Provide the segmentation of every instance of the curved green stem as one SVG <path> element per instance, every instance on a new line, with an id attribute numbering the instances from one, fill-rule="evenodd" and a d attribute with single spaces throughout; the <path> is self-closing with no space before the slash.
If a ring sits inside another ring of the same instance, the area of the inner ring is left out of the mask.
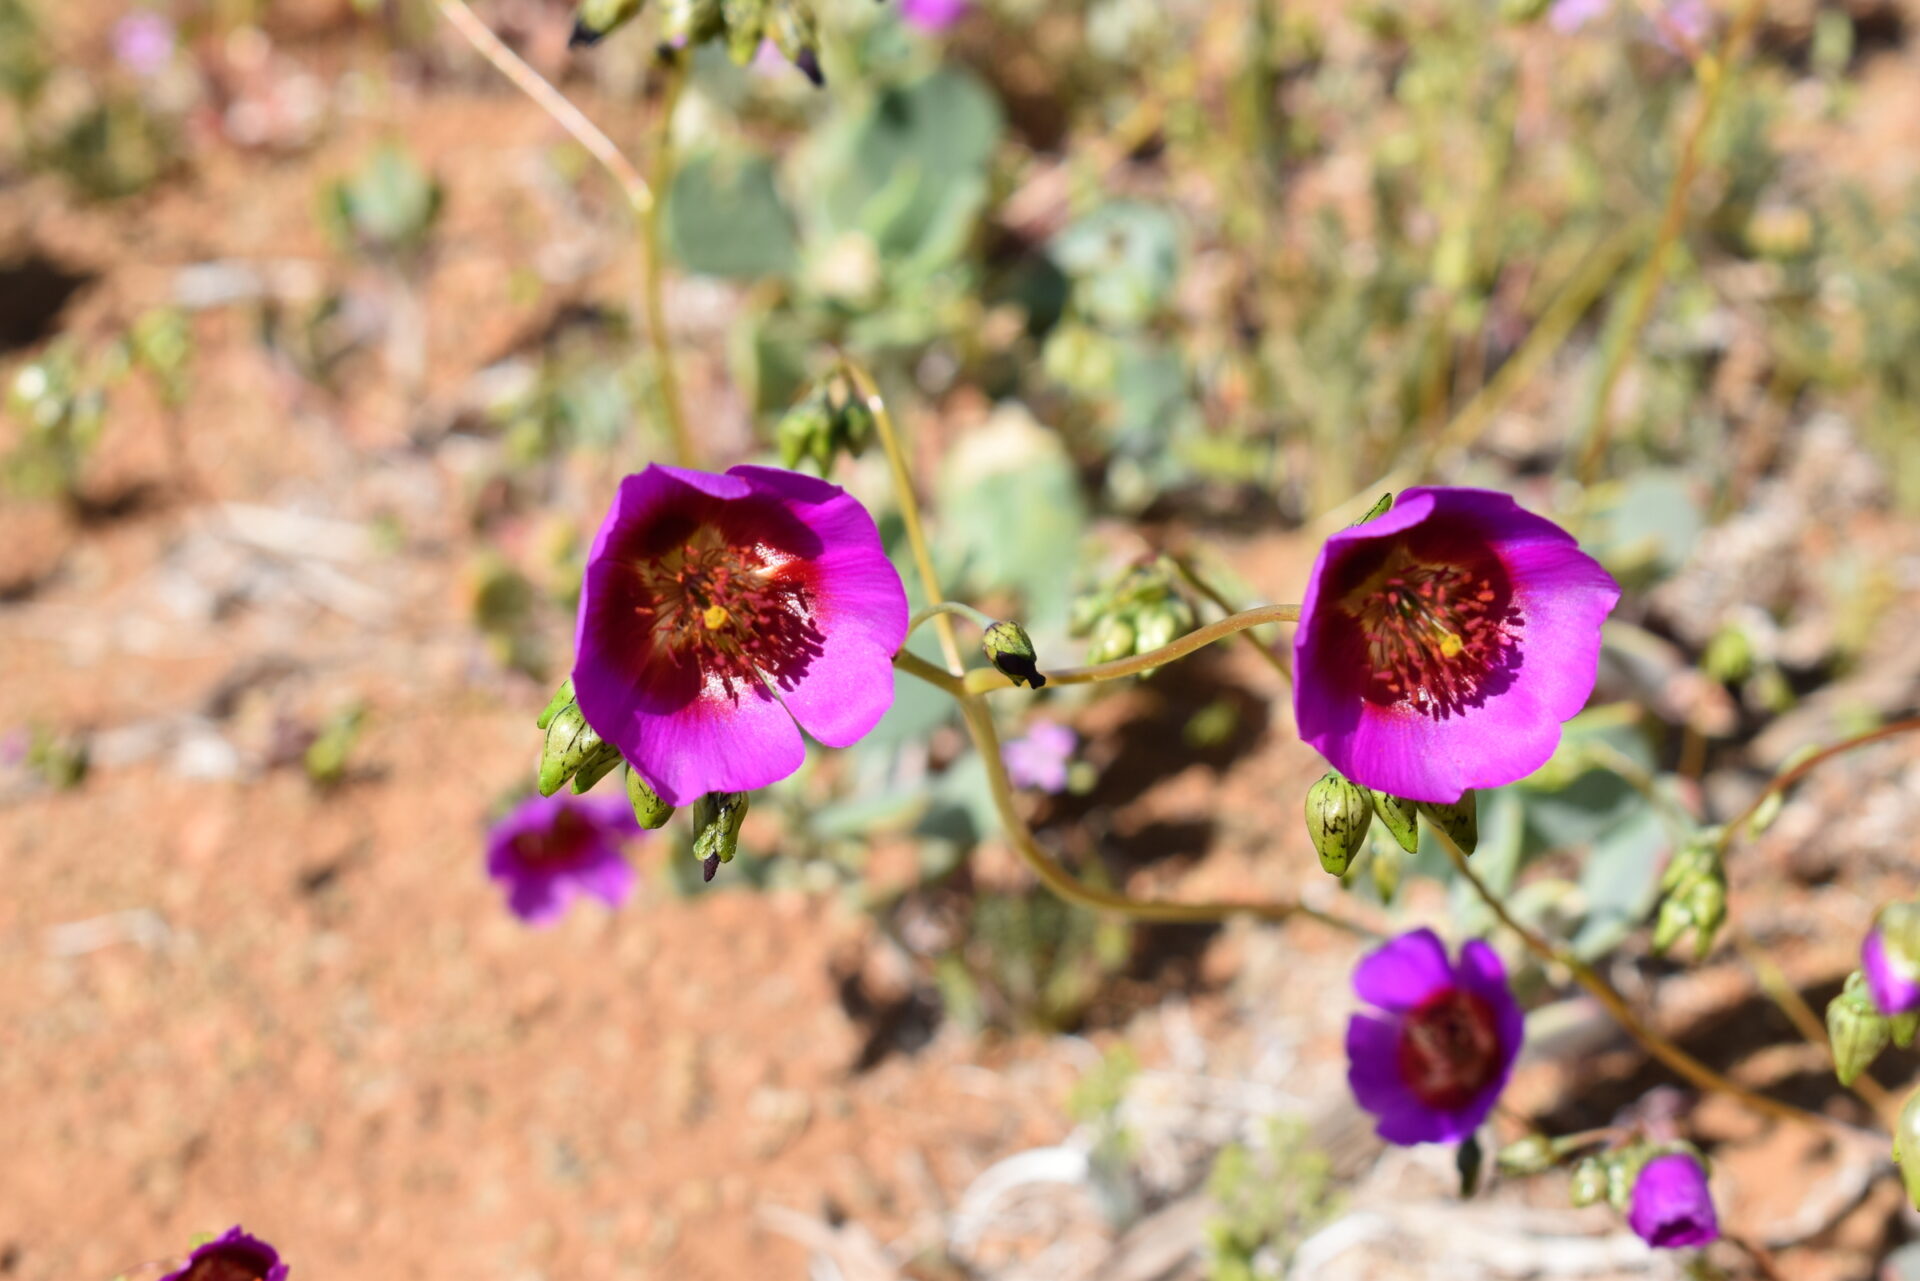
<path id="1" fill-rule="evenodd" d="M 1723 853 L 1730 848 L 1734 840 L 1746 827 L 1772 795 L 1782 792 L 1828 760 L 1867 745 L 1920 729 L 1920 717 L 1913 717 L 1892 723 L 1839 741 L 1819 750 L 1773 778 L 1743 811 L 1725 826 L 1721 847 Z"/>
<path id="2" fill-rule="evenodd" d="M 874 417 L 876 430 L 888 459 L 891 475 L 905 530 L 924 596 L 930 602 L 942 602 L 944 598 L 926 538 L 910 470 L 894 420 L 871 374 L 857 361 L 843 357 L 846 369 Z M 956 677 L 965 671 L 955 630 L 947 613 L 936 613 L 933 619 L 949 669 Z"/>
<path id="3" fill-rule="evenodd" d="M 644 274 L 644 304 L 661 411 L 676 462 L 683 467 L 697 466 L 698 455 L 686 423 L 664 300 L 664 261 L 660 202 L 650 200 L 638 213 Z M 672 183 L 675 162 L 671 133 L 673 117 L 687 73 L 679 59 L 667 61 L 655 141 L 650 187 L 664 193 Z"/>
<path id="4" fill-rule="evenodd" d="M 1000 620 L 995 619 L 976 608 L 960 602 L 941 601 L 915 612 L 909 622 L 906 635 L 910 636 L 922 626 L 936 616 L 943 615 L 966 618 L 984 630 L 995 626 Z"/>
<path id="5" fill-rule="evenodd" d="M 963 681 L 907 650 L 902 649 L 893 656 L 892 662 L 895 667 L 942 690 L 958 700 L 968 695 Z"/>
<path id="6" fill-rule="evenodd" d="M 1180 658 L 1217 641 L 1254 627 L 1281 622 L 1296 622 L 1299 617 L 1299 605 L 1277 604 L 1247 609 L 1197 629 L 1156 650 L 1096 665 L 1045 670 L 1049 683 L 1066 684 L 1090 683 L 1114 679 L 1147 671 Z M 966 690 L 972 695 L 1012 687 L 1012 681 L 996 669 L 979 668 L 965 673 Z"/>
<path id="7" fill-rule="evenodd" d="M 1834 1124 L 1828 1118 L 1744 1088 L 1697 1059 L 1652 1028 L 1635 1013 L 1618 991 L 1587 963 L 1519 922 L 1499 897 L 1475 874 L 1462 848 L 1437 824 L 1427 826 L 1446 851 L 1457 871 L 1489 909 L 1542 962 L 1564 966 L 1578 984 L 1590 994 L 1626 1032 L 1652 1056 L 1702 1090 L 1725 1093 L 1756 1112 L 1778 1119 L 1823 1126 Z"/>

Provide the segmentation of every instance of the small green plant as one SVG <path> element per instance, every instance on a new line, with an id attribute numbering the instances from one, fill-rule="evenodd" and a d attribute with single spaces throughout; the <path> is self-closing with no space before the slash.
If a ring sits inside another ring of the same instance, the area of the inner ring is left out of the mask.
<path id="1" fill-rule="evenodd" d="M 1339 1212 L 1340 1200 L 1327 1155 L 1312 1145 L 1307 1126 L 1300 1121 L 1274 1120 L 1262 1145 L 1232 1144 L 1220 1151 L 1208 1182 L 1208 1192 L 1219 1208 L 1208 1228 L 1210 1281 L 1280 1281 L 1289 1275 L 1288 1264 L 1299 1244 Z"/>

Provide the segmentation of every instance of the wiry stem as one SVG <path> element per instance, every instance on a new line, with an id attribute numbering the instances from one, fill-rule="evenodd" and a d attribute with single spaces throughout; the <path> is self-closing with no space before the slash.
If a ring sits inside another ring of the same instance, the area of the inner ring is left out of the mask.
<path id="1" fill-rule="evenodd" d="M 1920 717 L 1912 717 L 1846 738 L 1819 750 L 1773 778 L 1738 816 L 1726 825 L 1722 839 L 1722 851 L 1726 850 L 1772 796 L 1791 786 L 1828 760 L 1867 745 L 1920 729 Z"/>
<path id="2" fill-rule="evenodd" d="M 1273 623 L 1298 621 L 1299 605 L 1277 604 L 1248 609 L 1197 629 L 1160 648 L 1102 664 L 1044 671 L 1049 683 L 1066 684 L 1090 683 L 1114 679 L 1147 671 L 1180 658 L 1217 641 L 1252 628 Z M 1012 687 L 1012 681 L 994 668 L 978 668 L 964 674 L 968 693 L 977 694 Z"/>
<path id="3" fill-rule="evenodd" d="M 940 601 L 916 612 L 909 621 L 907 634 L 910 636 L 934 617 L 942 615 L 965 618 L 973 622 L 984 630 L 995 625 L 998 621 L 977 608 L 960 602 Z"/>
<path id="4" fill-rule="evenodd" d="M 1722 104 L 1735 67 L 1759 16 L 1760 0 L 1748 0 L 1729 29 L 1717 56 L 1700 59 L 1696 65 L 1703 92 L 1681 145 L 1681 155 L 1666 196 L 1662 217 L 1648 258 L 1625 304 L 1624 323 L 1609 338 L 1589 408 L 1587 439 L 1576 470 L 1583 485 L 1592 485 L 1604 460 L 1611 429 L 1610 399 L 1614 388 L 1647 323 L 1673 251 L 1685 227 L 1689 194 L 1698 174 L 1705 137 Z"/>
<path id="5" fill-rule="evenodd" d="M 1444 847 L 1458 872 L 1495 916 L 1542 962 L 1564 966 L 1574 978 L 1648 1053 L 1699 1088 L 1727 1094 L 1748 1107 L 1769 1117 L 1812 1125 L 1831 1125 L 1827 1118 L 1744 1088 L 1687 1053 L 1643 1021 L 1620 995 L 1602 976 L 1574 954 L 1552 943 L 1517 920 L 1498 896 L 1477 876 L 1459 845 L 1438 825 L 1429 825 L 1429 829 Z"/>
<path id="6" fill-rule="evenodd" d="M 687 426 L 664 300 L 664 255 L 662 247 L 662 208 L 655 201 L 639 212 L 639 230 L 644 266 L 644 294 L 649 340 L 654 358 L 654 371 L 662 415 L 677 464 L 687 468 L 698 464 L 698 453 Z M 656 134 L 651 175 L 653 190 L 666 192 L 672 183 L 675 160 L 672 144 L 672 121 L 687 74 L 681 58 L 667 60 Z"/>

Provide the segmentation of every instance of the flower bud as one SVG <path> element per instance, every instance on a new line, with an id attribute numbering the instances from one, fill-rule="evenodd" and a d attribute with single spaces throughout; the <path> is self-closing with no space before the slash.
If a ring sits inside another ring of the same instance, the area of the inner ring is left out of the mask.
<path id="1" fill-rule="evenodd" d="M 1407 857 L 1398 846 L 1384 841 L 1374 841 L 1373 846 L 1373 856 L 1369 865 L 1374 888 L 1383 904 L 1391 904 L 1397 894 L 1403 877 Z"/>
<path id="2" fill-rule="evenodd" d="M 776 429 L 776 439 L 782 466 L 790 471 L 796 469 L 803 460 L 810 457 L 816 461 L 823 475 L 829 467 L 832 457 L 832 417 L 823 395 L 816 391 L 792 406 L 782 417 Z"/>
<path id="3" fill-rule="evenodd" d="M 1725 920 L 1727 909 L 1725 875 L 1716 863 L 1715 873 L 1699 878 L 1689 889 L 1686 896 L 1686 906 L 1695 928 L 1694 950 L 1696 962 L 1704 961 L 1712 949 L 1719 929 Z"/>
<path id="4" fill-rule="evenodd" d="M 568 705 L 575 701 L 575 693 L 572 679 L 570 677 L 562 683 L 538 717 L 536 727 L 542 730 L 546 730 L 555 714 Z"/>
<path id="5" fill-rule="evenodd" d="M 1393 505 L 1395 496 L 1391 491 L 1382 495 L 1365 514 L 1353 523 L 1349 528 L 1372 521 L 1390 510 Z"/>
<path id="6" fill-rule="evenodd" d="M 664 801 L 638 772 L 629 765 L 626 770 L 625 789 L 636 820 L 643 830 L 656 830 L 665 825 L 675 812 L 675 808 Z"/>
<path id="7" fill-rule="evenodd" d="M 576 794 L 585 794 L 623 760 L 617 748 L 603 740 L 599 745 L 580 765 L 572 780 L 572 791 Z"/>
<path id="8" fill-rule="evenodd" d="M 1136 630 L 1130 621 L 1117 615 L 1108 615 L 1100 620 L 1093 629 L 1087 655 L 1089 664 L 1098 664 L 1130 657 L 1136 652 Z"/>
<path id="9" fill-rule="evenodd" d="M 1908 1049 L 1913 1043 L 1916 1033 L 1920 1031 L 1920 1011 L 1896 1016 L 1889 1019 L 1890 1034 L 1893 1042 L 1898 1048 Z"/>
<path id="10" fill-rule="evenodd" d="M 552 796 L 604 745 L 599 736 L 587 723 L 576 702 L 570 702 L 546 715 L 546 730 L 536 786 L 542 796 Z"/>
<path id="11" fill-rule="evenodd" d="M 768 0 L 721 0 L 722 16 L 726 29 L 726 42 L 729 55 L 736 65 L 745 66 L 753 60 L 761 42 L 768 11 Z"/>
<path id="12" fill-rule="evenodd" d="M 662 0 L 661 9 L 660 38 L 669 49 L 677 42 L 686 46 L 698 45 L 722 33 L 724 29 L 721 0 Z"/>
<path id="13" fill-rule="evenodd" d="M 1142 609 L 1136 616 L 1135 627 L 1136 636 L 1134 653 L 1143 654 L 1161 648 L 1171 643 L 1180 633 L 1179 612 L 1159 605 Z"/>
<path id="14" fill-rule="evenodd" d="M 1373 809 L 1385 828 L 1404 851 L 1410 854 L 1416 853 L 1418 848 L 1417 803 L 1383 792 L 1370 790 L 1369 795 Z"/>
<path id="15" fill-rule="evenodd" d="M 1046 677 L 1037 670 L 1035 651 L 1030 637 L 1017 622 L 1001 621 L 986 629 L 982 644 L 984 653 L 993 666 L 1007 676 L 1015 685 L 1038 689 L 1046 685 Z"/>
<path id="16" fill-rule="evenodd" d="M 1435 826 L 1449 835 L 1465 854 L 1472 854 L 1477 846 L 1478 835 L 1477 802 L 1474 791 L 1464 791 L 1458 801 L 1450 804 L 1420 803 L 1419 808 Z"/>
<path id="17" fill-rule="evenodd" d="M 1677 896 L 1669 895 L 1661 900 L 1650 944 L 1656 953 L 1664 953 L 1693 925 L 1691 914 L 1684 901 Z"/>
<path id="18" fill-rule="evenodd" d="M 644 0 L 582 0 L 568 42 L 570 48 L 590 47 L 637 15 L 643 6 Z"/>
<path id="19" fill-rule="evenodd" d="M 824 87 L 825 81 L 818 60 L 818 33 L 814 12 L 807 0 L 775 0 L 767 24 L 767 35 L 783 55 L 808 77 L 815 87 Z M 871 413 L 857 397 L 855 402 L 871 428 Z M 864 439 L 850 448 L 856 457 L 865 444 Z"/>
<path id="20" fill-rule="evenodd" d="M 749 804 L 749 793 L 722 793 L 705 794 L 693 805 L 692 813 L 695 836 L 693 854 L 702 863 L 704 880 L 711 881 L 721 863 L 731 862 L 737 851 L 738 838 Z"/>
<path id="21" fill-rule="evenodd" d="M 1367 791 L 1336 772 L 1330 772 L 1310 787 L 1305 800 L 1306 827 L 1325 871 L 1334 876 L 1344 876 L 1360 850 L 1373 816 L 1373 809 Z"/>
<path id="22" fill-rule="evenodd" d="M 1603 1156 L 1590 1155 L 1580 1159 L 1573 1167 L 1570 1173 L 1569 1187 L 1571 1203 L 1576 1207 L 1584 1207 L 1596 1204 L 1607 1196 L 1608 1184 L 1608 1164 Z"/>
<path id="23" fill-rule="evenodd" d="M 1841 992 L 1827 1005 L 1826 1020 L 1836 1076 L 1842 1086 L 1849 1087 L 1873 1062 L 1891 1039 L 1891 1024 L 1875 1004 L 1862 973 L 1856 971 L 1849 975 Z"/>
<path id="24" fill-rule="evenodd" d="M 1881 909 L 1862 944 L 1862 970 L 1868 989 L 1882 1012 L 1889 1015 L 1904 1015 L 1920 1009 L 1920 903 L 1896 902 Z"/>
<path id="25" fill-rule="evenodd" d="M 1898 1166 L 1910 1204 L 1920 1210 L 1920 1088 L 1907 1096 L 1894 1127 L 1892 1156 Z"/>
<path id="26" fill-rule="evenodd" d="M 1525 1176 L 1541 1173 L 1553 1167 L 1559 1160 L 1553 1142 L 1545 1135 L 1536 1133 L 1527 1136 L 1501 1149 L 1495 1160 L 1500 1174 L 1507 1176 Z"/>

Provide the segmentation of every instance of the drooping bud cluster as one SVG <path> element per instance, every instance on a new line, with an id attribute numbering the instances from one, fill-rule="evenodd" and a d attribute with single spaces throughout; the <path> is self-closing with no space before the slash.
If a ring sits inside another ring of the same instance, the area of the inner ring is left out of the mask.
<path id="1" fill-rule="evenodd" d="M 1708 1185 L 1708 1163 L 1699 1150 L 1686 1143 L 1655 1145 L 1640 1141 L 1580 1159 L 1570 1173 L 1570 1196 L 1574 1206 L 1587 1206 L 1605 1200 L 1628 1219 L 1629 1226 L 1649 1245 L 1663 1250 L 1705 1246 L 1720 1237 L 1717 1216 Z"/>
<path id="2" fill-rule="evenodd" d="M 1477 846 L 1479 832 L 1476 794 L 1466 790 L 1457 801 L 1449 803 L 1421 802 L 1417 807 L 1420 813 L 1424 813 L 1435 827 L 1444 832 L 1466 854 L 1472 854 Z"/>
<path id="3" fill-rule="evenodd" d="M 1665 952 L 1689 929 L 1693 930 L 1695 960 L 1704 959 L 1711 951 L 1719 929 L 1726 919 L 1727 885 L 1719 848 L 1718 831 L 1708 830 L 1683 845 L 1674 856 L 1661 879 L 1663 895 L 1651 940 L 1656 951 Z"/>
<path id="4" fill-rule="evenodd" d="M 1073 636 L 1089 638 L 1088 663 L 1095 664 L 1120 660 L 1159 649 L 1193 629 L 1197 620 L 1192 606 L 1178 590 L 1172 565 L 1163 559 L 1130 568 L 1114 582 L 1074 600 L 1070 621 Z"/>
<path id="5" fill-rule="evenodd" d="M 818 60 L 818 28 L 810 0 L 662 0 L 660 30 L 663 52 L 722 39 L 732 60 L 743 66 L 756 58 L 763 41 L 770 42 L 817 86 L 825 84 Z M 637 16 L 643 10 L 646 0 L 582 0 L 568 44 L 575 48 L 592 46 Z"/>
<path id="6" fill-rule="evenodd" d="M 811 459 L 822 476 L 827 474 L 835 457 L 842 453 L 857 459 L 871 442 L 875 429 L 874 414 L 843 367 L 834 369 L 784 414 L 775 432 L 783 468 L 796 469 L 804 459 Z"/>

